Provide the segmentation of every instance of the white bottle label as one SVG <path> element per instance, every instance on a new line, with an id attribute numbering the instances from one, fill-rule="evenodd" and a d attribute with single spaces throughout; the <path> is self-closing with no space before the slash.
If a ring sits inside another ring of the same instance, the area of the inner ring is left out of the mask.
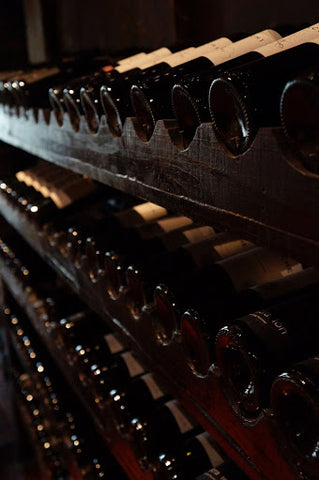
<path id="1" fill-rule="evenodd" d="M 134 357 L 132 353 L 128 352 L 126 352 L 121 355 L 128 369 L 129 374 L 131 378 L 135 377 L 143 373 L 144 373 L 145 370 L 135 357 Z"/>
<path id="2" fill-rule="evenodd" d="M 210 60 L 211 60 L 214 65 L 218 65 L 232 59 L 242 55 L 251 51 L 259 47 L 272 43 L 281 38 L 281 36 L 276 32 L 272 30 L 266 30 L 238 41 L 222 49 L 210 51 L 211 50 L 207 50 L 204 56 Z"/>
<path id="3" fill-rule="evenodd" d="M 216 234 L 215 230 L 211 227 L 207 226 L 203 226 L 205 227 L 200 227 L 184 231 L 183 235 L 187 240 L 190 243 L 196 243 L 201 241 L 202 240 L 215 236 Z"/>
<path id="4" fill-rule="evenodd" d="M 215 41 L 209 42 L 198 47 L 196 47 L 198 54 L 201 54 L 201 52 L 209 51 L 210 49 L 214 49 L 219 50 L 225 47 L 226 47 L 230 46 L 233 42 L 229 39 L 225 37 L 218 38 L 218 42 Z"/>
<path id="5" fill-rule="evenodd" d="M 268 250 L 260 248 L 256 248 L 251 252 L 237 255 L 230 259 L 223 260 L 218 263 L 227 273 L 231 279 L 234 287 L 237 293 L 255 285 L 265 283 L 298 271 L 303 269 L 302 265 L 293 259 L 283 257 Z"/>
<path id="6" fill-rule="evenodd" d="M 260 47 L 253 50 L 259 53 L 266 57 L 273 55 L 297 46 L 308 42 L 313 43 L 319 44 L 319 23 L 318 23 L 310 27 L 299 31 L 293 34 L 276 41 L 268 45 Z"/>
<path id="7" fill-rule="evenodd" d="M 121 65 L 130 64 L 133 62 L 138 61 L 136 62 L 141 61 L 147 58 L 147 54 L 144 52 L 142 52 L 138 53 L 138 54 L 130 56 L 118 61 L 118 64 Z"/>
<path id="8" fill-rule="evenodd" d="M 194 426 L 191 422 L 183 413 L 178 406 L 175 400 L 171 400 L 165 404 L 167 406 L 174 417 L 181 433 L 183 434 L 193 429 L 195 427 Z"/>
<path id="9" fill-rule="evenodd" d="M 171 67 L 175 67 L 189 61 L 193 60 L 197 58 L 202 55 L 198 49 L 201 47 L 197 47 L 199 48 L 187 49 L 188 51 L 177 52 L 177 53 L 170 56 L 162 60 L 168 63 Z M 210 42 L 210 47 L 207 47 L 213 51 L 224 47 L 229 44 L 226 38 L 226 42 L 224 36 L 219 39 L 214 40 L 216 41 Z"/>
<path id="10" fill-rule="evenodd" d="M 145 69 L 154 65 L 161 62 L 163 58 L 165 58 L 171 54 L 170 50 L 164 47 L 152 52 L 141 58 L 134 61 L 122 64 L 116 67 L 116 70 L 120 73 L 124 73 L 129 70 L 133 68 L 138 68 Z"/>
<path id="11" fill-rule="evenodd" d="M 167 233 L 182 227 L 187 226 L 192 224 L 193 222 L 190 218 L 182 216 L 180 217 L 166 218 L 162 220 L 160 220 L 156 223 L 159 225 L 163 232 Z"/>
<path id="12" fill-rule="evenodd" d="M 134 206 L 133 209 L 134 210 L 139 214 L 144 221 L 151 221 L 166 215 L 168 213 L 166 209 L 155 204 L 151 202 L 145 202 L 145 203 L 138 205 Z"/>
<path id="13" fill-rule="evenodd" d="M 221 259 L 229 257 L 238 253 L 240 253 L 250 249 L 256 246 L 252 243 L 248 241 L 241 239 L 237 239 L 239 240 L 235 240 L 223 243 L 219 245 L 214 245 L 214 250 L 217 252 Z"/>
<path id="14" fill-rule="evenodd" d="M 206 453 L 211 463 L 212 468 L 213 467 L 217 467 L 223 463 L 224 463 L 224 459 L 220 456 L 218 452 L 213 446 L 210 441 L 210 436 L 205 432 L 203 432 L 203 433 L 196 436 L 197 440 L 200 442 Z"/>
<path id="15" fill-rule="evenodd" d="M 140 378 L 145 382 L 151 394 L 153 399 L 156 400 L 163 397 L 164 393 L 156 382 L 152 374 L 150 373 L 144 375 Z"/>
<path id="16" fill-rule="evenodd" d="M 147 60 L 148 61 L 139 67 L 143 69 L 150 67 L 159 63 L 164 62 L 168 64 L 172 68 L 187 62 L 195 59 L 200 56 L 198 48 L 191 47 L 159 59 L 158 61 L 154 62 Z M 222 48 L 232 42 L 224 37 L 221 38 L 209 43 L 209 47 L 204 47 L 212 50 Z"/>
<path id="17" fill-rule="evenodd" d="M 124 346 L 118 338 L 113 334 L 108 334 L 104 336 L 104 339 L 112 355 L 120 352 L 124 350 L 125 347 Z"/>

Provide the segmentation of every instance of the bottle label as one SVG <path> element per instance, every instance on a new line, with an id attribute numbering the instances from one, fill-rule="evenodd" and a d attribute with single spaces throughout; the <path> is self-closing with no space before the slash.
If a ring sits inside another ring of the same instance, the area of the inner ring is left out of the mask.
<path id="1" fill-rule="evenodd" d="M 218 38 L 218 42 L 216 41 L 209 42 L 200 46 L 196 48 L 198 55 L 200 55 L 205 52 L 209 51 L 213 49 L 219 50 L 229 46 L 233 43 L 232 40 L 229 39 L 225 37 Z"/>
<path id="2" fill-rule="evenodd" d="M 149 390 L 154 400 L 158 400 L 160 398 L 164 397 L 164 393 L 159 386 L 151 373 L 150 373 L 143 375 L 141 378 L 144 382 Z"/>
<path id="3" fill-rule="evenodd" d="M 217 262 L 226 272 L 230 278 L 236 291 L 240 292 L 255 285 L 268 282 L 302 270 L 302 265 L 295 260 L 275 254 L 268 250 L 260 248 L 256 248 L 251 251 Z"/>
<path id="4" fill-rule="evenodd" d="M 46 68 L 38 69 L 32 72 L 28 73 L 26 73 L 23 77 L 22 81 L 23 81 L 29 84 L 42 80 L 46 78 L 54 75 L 60 73 L 59 69 L 55 67 L 51 67 L 53 68 Z"/>
<path id="5" fill-rule="evenodd" d="M 147 54 L 144 52 L 143 52 L 138 53 L 138 54 L 130 56 L 118 61 L 118 63 L 119 65 L 130 64 L 135 61 L 138 62 L 142 60 L 147 58 Z"/>
<path id="6" fill-rule="evenodd" d="M 108 334 L 104 336 L 104 339 L 112 355 L 120 352 L 124 350 L 125 347 L 124 346 L 120 340 L 113 334 Z"/>
<path id="7" fill-rule="evenodd" d="M 127 367 L 129 374 L 131 378 L 138 376 L 145 372 L 145 370 L 135 357 L 134 357 L 132 353 L 128 352 L 126 352 L 121 355 Z"/>
<path id="8" fill-rule="evenodd" d="M 242 317 L 239 321 L 246 324 L 257 337 L 261 339 L 263 345 L 267 347 L 268 351 L 272 353 L 272 355 L 280 354 L 286 351 L 287 352 L 290 350 L 291 340 L 287 327 L 278 317 L 267 311 L 257 311 L 252 314 Z"/>
<path id="9" fill-rule="evenodd" d="M 196 436 L 197 440 L 200 442 L 206 453 L 211 463 L 212 467 L 217 467 L 223 463 L 224 459 L 220 456 L 218 452 L 211 443 L 209 435 L 205 432 L 203 432 L 203 433 Z"/>
<path id="10" fill-rule="evenodd" d="M 133 210 L 146 222 L 151 221 L 166 215 L 168 213 L 166 209 L 155 204 L 151 202 L 146 202 L 144 203 L 133 207 Z"/>
<path id="11" fill-rule="evenodd" d="M 192 224 L 193 222 L 190 218 L 182 216 L 179 217 L 165 218 L 161 220 L 160 219 L 157 223 L 164 233 L 167 233 L 172 231 Z"/>
<path id="12" fill-rule="evenodd" d="M 286 37 L 280 39 L 268 45 L 263 46 L 260 48 L 256 48 L 253 50 L 266 57 L 273 55 L 297 46 L 309 42 L 319 44 L 319 23 L 317 23 L 308 28 L 299 31 L 293 34 Z"/>
<path id="13" fill-rule="evenodd" d="M 215 262 L 232 255 L 251 249 L 254 246 L 250 242 L 240 239 L 233 240 L 233 237 L 226 233 L 213 236 L 213 238 L 209 238 L 200 242 L 192 244 L 188 247 L 186 244 L 185 248 L 192 258 L 196 266 L 201 269 Z"/>
<path id="14" fill-rule="evenodd" d="M 69 184 L 62 185 L 60 189 L 56 188 L 51 188 L 49 195 L 52 200 L 58 208 L 64 208 L 79 199 L 91 192 L 96 188 L 93 183 L 89 182 L 85 179 L 81 178 L 76 179 L 70 180 Z"/>
<path id="15" fill-rule="evenodd" d="M 226 258 L 231 256 L 245 251 L 250 249 L 254 247 L 254 244 L 250 242 L 243 239 L 237 239 L 239 240 L 234 240 L 217 245 L 214 246 L 214 249 L 217 253 L 221 259 Z"/>
<path id="16" fill-rule="evenodd" d="M 268 29 L 260 32 L 238 41 L 217 51 L 218 50 L 208 50 L 202 55 L 211 60 L 214 65 L 218 65 L 225 62 L 249 52 L 259 47 L 272 43 L 281 38 L 281 36 L 276 32 L 272 30 Z"/>
<path id="17" fill-rule="evenodd" d="M 196 243 L 202 240 L 215 236 L 216 234 L 215 230 L 212 227 L 206 226 L 202 227 L 200 227 L 184 231 L 183 235 L 189 243 Z"/>
<path id="18" fill-rule="evenodd" d="M 319 284 L 319 272 L 312 268 L 308 268 L 295 274 L 292 274 L 274 281 L 252 287 L 251 289 L 257 292 L 259 296 L 265 300 L 270 300 L 276 298 L 299 291 L 305 288 L 315 284 Z"/>
<path id="19" fill-rule="evenodd" d="M 170 56 L 162 60 L 172 67 L 175 67 L 182 64 L 197 58 L 201 55 L 200 47 L 196 48 L 190 48 L 177 53 Z M 224 47 L 230 43 L 227 42 L 227 38 L 225 42 L 225 37 L 222 37 L 210 43 L 210 46 L 208 47 L 209 51 L 214 51 Z"/>
<path id="20" fill-rule="evenodd" d="M 177 405 L 175 400 L 171 400 L 165 404 L 168 408 L 174 417 L 180 431 L 183 434 L 187 432 L 193 430 L 194 426 L 191 422 L 183 413 Z"/>
<path id="21" fill-rule="evenodd" d="M 120 73 L 124 73 L 129 70 L 133 68 L 138 68 L 145 69 L 154 65 L 161 62 L 163 58 L 165 58 L 171 54 L 170 50 L 164 47 L 159 49 L 158 49 L 135 61 L 133 60 L 130 62 L 122 64 L 116 67 L 116 70 Z"/>

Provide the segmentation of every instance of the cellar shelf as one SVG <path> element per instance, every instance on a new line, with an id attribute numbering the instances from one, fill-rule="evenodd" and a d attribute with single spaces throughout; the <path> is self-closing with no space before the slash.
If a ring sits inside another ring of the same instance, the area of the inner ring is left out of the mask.
<path id="1" fill-rule="evenodd" d="M 126 118 L 122 138 L 112 136 L 103 117 L 97 134 L 92 135 L 82 117 L 78 133 L 73 130 L 68 117 L 64 116 L 63 127 L 59 127 L 53 114 L 48 111 L 37 111 L 37 123 L 32 111 L 20 110 L 20 115 L 0 107 L 0 139 L 46 160 L 90 177 L 98 181 L 164 206 L 173 211 L 183 213 L 205 224 L 211 224 L 225 230 L 231 230 L 260 245 L 264 245 L 290 255 L 308 264 L 319 265 L 319 225 L 317 221 L 317 213 L 319 205 L 319 176 L 308 171 L 286 142 L 281 128 L 266 128 L 260 130 L 251 149 L 245 154 L 235 159 L 228 157 L 214 136 L 211 124 L 202 124 L 197 130 L 195 137 L 187 149 L 180 150 L 180 136 L 173 121 L 158 121 L 150 142 L 143 142 L 135 132 L 135 118 Z"/>
<path id="2" fill-rule="evenodd" d="M 23 284 L 17 280 L 8 267 L 7 267 L 0 261 L 1 274 L 5 284 L 20 307 L 24 309 L 30 320 L 33 327 L 37 333 L 62 374 L 87 411 L 94 424 L 106 445 L 128 476 L 128 478 L 136 480 L 153 480 L 153 475 L 148 472 L 143 472 L 140 468 L 130 445 L 127 441 L 119 436 L 114 425 L 110 420 L 110 416 L 103 414 L 93 405 L 88 401 L 86 392 L 78 379 L 77 373 L 74 368 L 72 369 L 64 357 L 54 343 L 53 340 L 36 310 L 30 302 L 28 295 L 24 289 Z M 19 358 L 23 360 L 18 349 L 16 349 Z"/>
<path id="3" fill-rule="evenodd" d="M 249 476 L 253 480 L 295 480 L 299 478 L 298 473 L 293 471 L 294 463 L 290 461 L 291 468 L 282 453 L 288 449 L 282 442 L 279 447 L 275 438 L 276 430 L 270 411 L 266 411 L 252 424 L 243 424 L 233 411 L 223 393 L 221 380 L 218 370 L 212 367 L 207 378 L 200 378 L 193 374 L 186 363 L 178 332 L 170 343 L 166 346 L 158 344 L 154 330 L 155 317 L 152 307 L 146 308 L 138 318 L 132 317 L 127 301 L 129 293 L 125 288 L 117 300 L 108 296 L 105 280 L 103 273 L 93 281 L 89 278 L 85 256 L 81 268 L 77 268 L 69 260 L 53 247 L 49 246 L 46 237 L 36 225 L 8 202 L 6 198 L 0 195 L 0 210 L 6 219 L 25 239 L 60 275 L 83 300 L 116 331 L 122 336 L 124 343 L 128 344 L 139 356 L 148 369 L 158 375 L 164 386 L 180 400 L 189 412 L 217 441 L 225 451 Z M 0 266 L 3 277 L 13 294 L 23 307 L 30 311 L 20 286 L 15 286 L 16 280 L 2 261 Z M 57 361 L 63 372 L 65 366 L 61 358 L 57 356 Z M 35 327 L 37 322 L 33 317 Z"/>

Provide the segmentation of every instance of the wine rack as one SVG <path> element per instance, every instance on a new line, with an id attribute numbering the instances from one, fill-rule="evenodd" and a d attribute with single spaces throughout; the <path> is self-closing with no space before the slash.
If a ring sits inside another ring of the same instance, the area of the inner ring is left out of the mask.
<path id="1" fill-rule="evenodd" d="M 307 264 L 319 266 L 319 234 L 316 218 L 319 196 L 318 176 L 306 170 L 297 155 L 291 151 L 280 128 L 260 130 L 251 149 L 242 157 L 234 159 L 227 156 L 215 138 L 210 124 L 203 124 L 198 128 L 194 139 L 187 149 L 183 149 L 183 140 L 173 121 L 159 121 L 150 142 L 143 142 L 136 133 L 134 118 L 127 118 L 122 138 L 114 138 L 109 131 L 103 116 L 98 134 L 91 135 L 82 117 L 79 132 L 75 132 L 65 114 L 62 128 L 58 126 L 54 116 L 46 111 L 19 111 L 19 115 L 0 106 L 0 140 L 54 163 L 126 192 L 162 205 L 177 213 L 183 213 L 200 222 L 236 232 L 259 245 L 264 245 L 290 255 Z M 265 409 L 255 422 L 243 422 L 234 413 L 223 392 L 220 374 L 217 367 L 212 367 L 205 378 L 198 377 L 188 368 L 180 341 L 180 334 L 176 331 L 172 341 L 166 347 L 158 343 L 154 328 L 156 320 L 152 306 L 147 306 L 138 318 L 133 318 L 129 308 L 128 291 L 124 288 L 116 300 L 108 295 L 104 270 L 92 281 L 86 257 L 82 257 L 82 263 L 79 269 L 53 245 L 49 243 L 45 231 L 0 194 L 0 213 L 79 296 L 137 353 L 147 368 L 155 373 L 169 392 L 173 393 L 190 413 L 211 435 L 252 480 L 294 480 L 301 478 L 286 445 L 281 443 L 279 450 L 276 428 L 270 411 Z M 88 402 L 82 386 L 76 382 L 74 373 L 52 341 L 24 288 L 4 261 L 0 259 L 1 276 L 12 295 L 25 311 L 63 375 L 82 402 L 108 447 L 121 464 L 130 479 L 151 480 L 152 474 L 140 469 L 129 442 L 118 436 L 115 427 L 102 419 L 95 406 Z"/>
<path id="2" fill-rule="evenodd" d="M 1 260 L 1 273 L 6 287 L 17 303 L 26 313 L 34 329 L 55 363 L 59 370 L 59 374 L 65 377 L 65 379 L 87 411 L 88 418 L 93 421 L 96 428 L 107 447 L 121 465 L 129 478 L 135 478 L 138 480 L 151 480 L 153 477 L 151 473 L 141 471 L 131 447 L 130 444 L 118 435 L 110 412 L 103 410 L 103 415 L 95 404 L 87 400 L 87 393 L 79 381 L 76 369 L 71 367 L 63 354 L 61 354 L 61 350 L 57 348 L 49 331 L 44 325 L 42 305 L 43 307 L 43 299 L 34 292 L 30 293 L 23 282 L 17 280 L 16 276 Z M 32 372 L 13 336 L 10 332 L 11 342 L 18 357 L 27 372 Z M 26 424 L 30 426 L 30 418 L 24 407 L 18 403 L 18 408 Z M 46 473 L 45 463 L 39 454 L 38 454 L 40 463 Z M 31 431 L 31 439 L 33 444 L 37 442 Z M 73 478 L 81 480 L 82 476 L 79 474 Z M 38 453 L 38 449 L 34 450 Z"/>
<path id="3" fill-rule="evenodd" d="M 298 478 L 279 451 L 276 441 L 275 429 L 270 412 L 265 410 L 255 422 L 243 424 L 233 412 L 223 393 L 220 376 L 217 368 L 211 368 L 207 378 L 199 378 L 191 372 L 186 363 L 177 331 L 171 344 L 164 346 L 158 344 L 154 328 L 155 318 L 152 308 L 145 309 L 139 318 L 133 319 L 128 304 L 128 291 L 124 289 L 116 300 L 107 295 L 107 288 L 104 272 L 91 281 L 86 257 L 82 257 L 82 267 L 78 268 L 54 246 L 50 246 L 45 232 L 12 205 L 4 196 L 0 194 L 0 208 L 3 215 L 23 236 L 28 242 L 59 274 L 70 287 L 109 325 L 120 334 L 126 344 L 138 353 L 143 362 L 150 370 L 155 372 L 169 391 L 177 397 L 192 415 L 218 442 L 222 447 L 252 479 L 275 479 L 277 474 L 273 472 L 273 465 L 276 464 L 278 473 L 286 479 L 292 480 Z M 9 268 L 0 260 L 1 271 L 4 281 L 16 299 L 27 312 L 63 372 L 82 399 L 85 393 L 74 382 L 72 372 L 54 349 L 45 329 L 39 327 L 39 321 L 23 289 L 23 284 L 19 284 Z M 98 417 L 90 405 L 85 405 L 99 426 Z M 281 450 L 287 448 L 281 444 Z"/>
<path id="4" fill-rule="evenodd" d="M 234 159 L 226 155 L 214 135 L 211 124 L 203 124 L 199 127 L 193 140 L 187 149 L 183 150 L 183 141 L 174 121 L 158 121 L 150 142 L 143 142 L 136 131 L 134 118 L 126 118 L 122 138 L 115 138 L 110 132 L 103 116 L 97 135 L 91 135 L 83 116 L 77 133 L 73 130 L 68 116 L 64 115 L 63 126 L 59 127 L 53 114 L 48 111 L 36 111 L 20 109 L 18 118 L 15 111 L 9 111 L 0 107 L 0 139 L 10 144 L 23 149 L 44 159 L 86 175 L 94 179 L 137 196 L 161 204 L 173 211 L 183 213 L 203 223 L 208 223 L 240 233 L 257 244 L 264 245 L 286 253 L 308 264 L 319 265 L 318 245 L 319 233 L 316 219 L 318 207 L 319 189 L 318 175 L 308 171 L 296 153 L 288 145 L 281 128 L 265 128 L 260 130 L 251 148 L 246 154 Z"/>

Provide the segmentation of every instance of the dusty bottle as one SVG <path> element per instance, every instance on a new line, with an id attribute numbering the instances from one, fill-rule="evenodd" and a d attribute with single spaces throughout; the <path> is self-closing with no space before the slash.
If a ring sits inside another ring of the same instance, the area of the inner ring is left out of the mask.
<path id="1" fill-rule="evenodd" d="M 288 444 L 290 448 L 290 453 L 293 458 L 294 462 L 302 472 L 310 476 L 318 474 L 319 463 L 318 446 L 318 426 L 319 380 L 319 357 L 313 357 L 295 365 L 289 368 L 275 379 L 271 391 L 271 405 L 276 421 L 277 426 L 280 430 L 282 436 L 279 441 L 285 440 Z"/>
<path id="2" fill-rule="evenodd" d="M 216 338 L 215 352 L 218 365 L 223 374 L 225 388 L 228 393 L 231 404 L 241 417 L 249 420 L 258 416 L 263 408 L 269 404 L 269 393 L 272 381 L 277 374 L 292 363 L 315 354 L 317 347 L 316 341 L 319 329 L 317 319 L 319 304 L 317 300 L 318 292 L 318 286 L 314 286 L 309 292 L 294 296 L 288 300 L 266 309 L 258 311 L 240 318 L 220 330 Z"/>
<path id="3" fill-rule="evenodd" d="M 252 62 L 240 65 L 234 68 L 225 68 L 220 77 L 213 80 L 209 94 L 209 104 L 214 130 L 219 140 L 231 156 L 237 156 L 245 152 L 251 145 L 260 127 L 269 126 L 278 126 L 280 122 L 280 96 L 286 83 L 297 75 L 310 68 L 319 60 L 319 26 L 317 24 L 291 35 L 269 45 L 256 49 L 254 53 L 256 60 Z"/>

